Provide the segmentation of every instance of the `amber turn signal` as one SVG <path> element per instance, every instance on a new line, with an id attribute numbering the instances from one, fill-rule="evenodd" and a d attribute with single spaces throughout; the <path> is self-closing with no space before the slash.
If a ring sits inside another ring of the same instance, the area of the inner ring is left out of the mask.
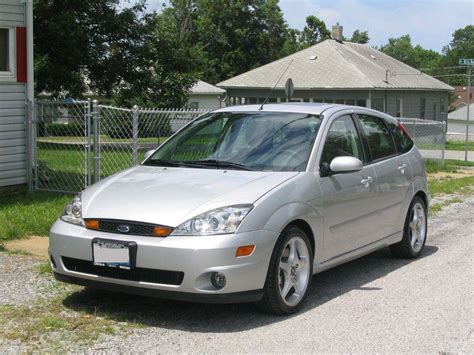
<path id="1" fill-rule="evenodd" d="M 244 246 L 241 246 L 237 248 L 235 257 L 240 257 L 249 256 L 254 251 L 255 247 L 255 245 L 248 245 Z"/>
<path id="2" fill-rule="evenodd" d="M 160 237 L 165 237 L 169 235 L 172 231 L 174 229 L 167 227 L 159 226 L 155 226 L 153 229 L 153 235 Z"/>
<path id="3" fill-rule="evenodd" d="M 98 230 L 99 228 L 99 221 L 97 220 L 87 219 L 89 220 L 85 220 L 85 224 L 86 228 L 91 229 Z"/>

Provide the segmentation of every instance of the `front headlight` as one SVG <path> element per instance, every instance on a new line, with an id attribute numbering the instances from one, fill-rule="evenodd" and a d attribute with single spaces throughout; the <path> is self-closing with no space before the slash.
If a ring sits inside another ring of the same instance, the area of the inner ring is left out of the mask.
<path id="1" fill-rule="evenodd" d="M 212 210 L 199 215 L 187 221 L 175 228 L 171 235 L 182 236 L 227 234 L 234 233 L 240 224 L 252 209 L 254 205 L 235 205 Z"/>
<path id="2" fill-rule="evenodd" d="M 61 220 L 65 222 L 77 225 L 79 225 L 83 226 L 84 222 L 82 218 L 82 211 L 81 194 L 78 194 L 66 207 L 62 213 L 60 217 Z"/>

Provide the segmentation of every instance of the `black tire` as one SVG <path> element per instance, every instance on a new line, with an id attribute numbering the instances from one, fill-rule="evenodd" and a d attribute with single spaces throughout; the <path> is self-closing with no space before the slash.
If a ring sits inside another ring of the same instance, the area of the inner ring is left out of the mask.
<path id="1" fill-rule="evenodd" d="M 415 196 L 412 201 L 408 210 L 405 221 L 402 240 L 399 242 L 390 246 L 390 250 L 393 256 L 398 258 L 413 259 L 418 258 L 422 254 L 424 246 L 426 242 L 427 230 L 428 232 L 427 223 L 428 217 L 426 205 L 423 199 L 418 196 Z M 413 211 L 414 206 L 418 204 L 421 205 L 423 209 L 425 218 L 424 222 L 425 230 L 425 234 L 423 242 L 419 250 L 415 250 L 410 241 L 410 221 Z"/>
<path id="2" fill-rule="evenodd" d="M 313 273 L 313 263 L 314 255 L 308 235 L 301 229 L 291 225 L 282 232 L 273 250 L 264 287 L 264 298 L 257 304 L 260 310 L 275 315 L 287 315 L 295 313 L 300 309 L 306 298 L 311 285 Z M 301 237 L 305 244 L 309 253 L 309 277 L 306 288 L 303 295 L 300 300 L 295 306 L 291 306 L 285 303 L 280 293 L 279 284 L 280 261 L 283 252 L 289 240 L 296 236 Z"/>

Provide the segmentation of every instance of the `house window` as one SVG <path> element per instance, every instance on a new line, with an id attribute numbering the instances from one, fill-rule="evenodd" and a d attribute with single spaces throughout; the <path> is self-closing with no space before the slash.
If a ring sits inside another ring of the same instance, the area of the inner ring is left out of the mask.
<path id="1" fill-rule="evenodd" d="M 371 108 L 378 111 L 383 112 L 385 111 L 385 100 L 382 98 L 374 98 L 376 99 L 372 99 L 371 104 Z"/>
<path id="2" fill-rule="evenodd" d="M 346 106 L 347 105 L 351 105 L 354 106 L 355 104 L 355 100 L 349 99 L 345 101 Z"/>
<path id="3" fill-rule="evenodd" d="M 437 112 L 437 105 L 435 102 L 433 105 L 433 115 L 432 120 L 436 120 Z"/>
<path id="4" fill-rule="evenodd" d="M 344 104 L 344 100 L 342 99 L 336 99 L 335 102 L 337 104 Z"/>
<path id="5" fill-rule="evenodd" d="M 426 105 L 426 100 L 427 99 L 424 98 L 420 99 L 420 117 L 421 119 L 425 119 Z"/>
<path id="6" fill-rule="evenodd" d="M 445 114 L 446 113 L 446 109 L 445 98 L 441 98 L 440 101 L 440 112 L 441 114 Z"/>
<path id="7" fill-rule="evenodd" d="M 357 100 L 356 102 L 356 106 L 365 107 L 366 107 L 367 103 L 366 105 L 366 100 L 364 99 L 362 100 Z"/>
<path id="8" fill-rule="evenodd" d="M 402 117 L 403 115 L 403 100 L 401 98 L 397 98 L 396 101 L 396 117 Z"/>
<path id="9" fill-rule="evenodd" d="M 0 72 L 5 72 L 10 71 L 10 51 L 9 46 L 10 48 L 9 41 L 9 30 L 4 28 L 0 28 Z"/>

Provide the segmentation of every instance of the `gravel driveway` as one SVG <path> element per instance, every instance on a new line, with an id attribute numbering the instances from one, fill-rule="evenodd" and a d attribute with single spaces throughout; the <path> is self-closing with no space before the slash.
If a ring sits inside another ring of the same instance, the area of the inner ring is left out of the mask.
<path id="1" fill-rule="evenodd" d="M 74 292 L 64 299 L 63 305 L 72 311 L 88 309 L 91 314 L 100 311 L 118 322 L 140 325 L 131 329 L 126 337 L 118 334 L 103 337 L 87 349 L 92 351 L 129 352 L 204 352 L 208 353 L 263 352 L 435 352 L 474 352 L 474 247 L 474 197 L 470 197 L 463 202 L 450 205 L 430 220 L 428 241 L 423 258 L 413 261 L 392 259 L 386 249 L 315 276 L 306 305 L 299 314 L 289 317 L 275 317 L 258 313 L 252 305 L 203 305 L 156 300 L 125 295 L 121 296 L 106 293 L 86 291 Z M 0 291 L 5 281 L 3 275 L 0 281 Z M 10 289 L 12 279 L 8 278 Z M 28 282 L 26 277 L 21 282 Z"/>

